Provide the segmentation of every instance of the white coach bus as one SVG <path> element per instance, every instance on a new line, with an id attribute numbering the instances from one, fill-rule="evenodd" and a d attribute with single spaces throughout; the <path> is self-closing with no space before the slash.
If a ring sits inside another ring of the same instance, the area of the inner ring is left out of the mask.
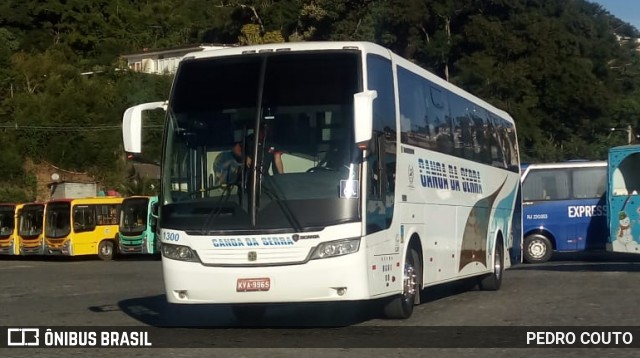
<path id="1" fill-rule="evenodd" d="M 507 252 L 512 246 L 512 222 L 519 183 L 519 162 L 515 123 L 509 115 L 380 46 L 364 42 L 311 42 L 274 44 L 203 51 L 186 56 L 178 68 L 168 102 L 154 102 L 129 108 L 123 117 L 123 135 L 126 152 L 140 154 L 142 111 L 163 107 L 167 112 L 163 145 L 162 174 L 158 224 L 161 237 L 164 280 L 168 302 L 180 304 L 230 304 L 239 319 L 264 314 L 263 304 L 382 299 L 387 318 L 409 318 L 423 288 L 464 278 L 477 277 L 481 289 L 496 290 L 501 286 L 503 270 L 512 263 Z"/>

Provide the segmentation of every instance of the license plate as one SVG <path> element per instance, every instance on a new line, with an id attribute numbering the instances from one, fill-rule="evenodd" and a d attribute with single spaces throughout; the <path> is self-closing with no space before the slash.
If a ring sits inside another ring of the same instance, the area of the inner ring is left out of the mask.
<path id="1" fill-rule="evenodd" d="M 238 279 L 236 288 L 237 292 L 263 291 L 268 291 L 270 288 L 270 278 L 248 278 L 244 279 Z"/>

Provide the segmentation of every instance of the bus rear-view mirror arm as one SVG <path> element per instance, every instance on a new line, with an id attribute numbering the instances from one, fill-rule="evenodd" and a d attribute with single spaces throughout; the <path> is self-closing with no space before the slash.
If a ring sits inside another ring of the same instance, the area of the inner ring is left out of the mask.
<path id="1" fill-rule="evenodd" d="M 159 217 L 159 208 L 157 203 L 156 203 L 151 206 L 151 214 L 152 218 L 153 218 L 157 221 Z"/>

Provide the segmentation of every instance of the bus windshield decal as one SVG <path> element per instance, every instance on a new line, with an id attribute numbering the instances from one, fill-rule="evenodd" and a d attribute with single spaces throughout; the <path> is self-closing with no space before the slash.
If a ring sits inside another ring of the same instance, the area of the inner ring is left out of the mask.
<path id="1" fill-rule="evenodd" d="M 290 236 L 280 236 L 276 237 L 271 237 L 249 238 L 216 238 L 212 239 L 212 243 L 214 248 L 229 247 L 245 247 L 268 246 L 291 246 L 295 244 L 294 239 Z"/>

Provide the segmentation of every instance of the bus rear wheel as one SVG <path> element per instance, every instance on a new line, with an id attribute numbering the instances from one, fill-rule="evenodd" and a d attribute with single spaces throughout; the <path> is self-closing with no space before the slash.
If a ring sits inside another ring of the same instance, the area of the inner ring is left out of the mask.
<path id="1" fill-rule="evenodd" d="M 399 295 L 392 297 L 386 304 L 384 308 L 384 316 L 391 319 L 406 319 L 411 316 L 415 305 L 420 303 L 420 293 L 422 285 L 422 268 L 419 254 L 414 248 L 410 248 L 406 256 L 403 277 L 403 292 Z"/>
<path id="2" fill-rule="evenodd" d="M 538 234 L 534 234 L 526 237 L 524 241 L 524 253 L 523 253 L 525 261 L 529 263 L 542 263 L 548 261 L 551 257 L 553 248 L 551 243 L 549 239 L 542 235 Z"/>
<path id="3" fill-rule="evenodd" d="M 104 240 L 100 242 L 98 249 L 98 255 L 100 259 L 107 261 L 112 260 L 114 255 L 114 244 L 112 241 L 108 240 Z"/>

